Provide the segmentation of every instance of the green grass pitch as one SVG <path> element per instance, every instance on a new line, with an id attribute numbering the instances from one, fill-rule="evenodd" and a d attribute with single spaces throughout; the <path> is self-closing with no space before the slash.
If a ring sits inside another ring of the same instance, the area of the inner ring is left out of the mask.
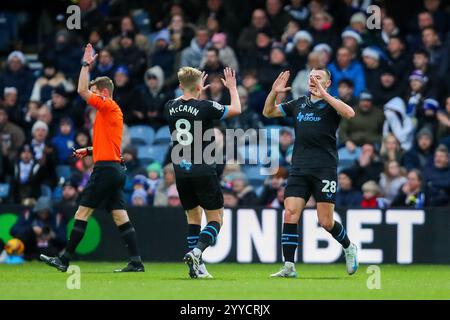
<path id="1" fill-rule="evenodd" d="M 59 272 L 38 262 L 32 262 L 20 266 L 0 265 L 0 299 L 182 299 L 288 299 L 292 300 L 303 299 L 450 299 L 450 267 L 442 265 L 416 265 L 412 266 L 380 265 L 381 273 L 381 289 L 369 290 L 366 283 L 368 279 L 367 266 L 360 266 L 358 273 L 352 276 L 346 275 L 344 264 L 324 265 L 297 265 L 299 279 L 270 279 L 267 275 L 278 270 L 281 265 L 255 264 L 225 264 L 209 265 L 208 269 L 216 279 L 200 280 L 190 280 L 187 275 L 187 267 L 182 263 L 146 263 L 146 273 L 128 274 L 114 274 L 110 271 L 123 265 L 119 263 L 99 263 L 83 262 L 75 263 L 81 268 L 81 288 L 69 290 L 66 285 L 69 274 Z"/>

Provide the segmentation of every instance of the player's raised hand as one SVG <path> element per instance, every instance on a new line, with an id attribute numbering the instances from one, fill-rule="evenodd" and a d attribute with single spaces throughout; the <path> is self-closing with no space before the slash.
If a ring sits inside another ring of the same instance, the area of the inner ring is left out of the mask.
<path id="1" fill-rule="evenodd" d="M 204 84 L 208 76 L 208 74 L 206 74 L 203 70 L 201 78 L 201 88 L 202 88 L 201 90 L 203 91 L 210 87 L 210 84 L 209 84 L 205 86 L 205 84 Z"/>
<path id="2" fill-rule="evenodd" d="M 235 71 L 232 69 L 228 67 L 227 66 L 224 70 L 224 78 L 226 79 L 221 78 L 223 85 L 229 89 L 230 90 L 236 88 L 236 78 Z"/>
<path id="3" fill-rule="evenodd" d="M 280 74 L 273 84 L 272 86 L 272 90 L 276 93 L 284 93 L 292 89 L 290 88 L 292 87 L 286 87 L 287 83 L 289 79 L 290 73 L 289 71 L 284 71 L 280 73 Z"/>
<path id="4" fill-rule="evenodd" d="M 324 96 L 327 92 L 323 87 L 320 82 L 317 78 L 311 75 L 309 79 L 310 79 L 311 86 L 311 90 L 312 94 L 318 97 L 323 98 Z"/>
<path id="5" fill-rule="evenodd" d="M 94 49 L 90 43 L 88 43 L 85 48 L 84 52 L 83 61 L 88 63 L 91 64 L 94 62 L 97 57 L 98 54 L 95 54 L 94 56 Z"/>

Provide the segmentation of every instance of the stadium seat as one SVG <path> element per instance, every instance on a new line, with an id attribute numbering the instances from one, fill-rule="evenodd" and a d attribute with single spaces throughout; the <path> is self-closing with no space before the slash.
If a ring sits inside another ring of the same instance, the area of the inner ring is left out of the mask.
<path id="1" fill-rule="evenodd" d="M 136 146 L 140 146 L 151 145 L 153 142 L 155 136 L 155 132 L 153 128 L 149 126 L 143 125 L 137 125 L 129 128 L 128 131 L 131 141 L 132 144 Z"/>
<path id="2" fill-rule="evenodd" d="M 245 165 L 241 167 L 244 174 L 245 174 L 247 178 L 249 183 L 253 186 L 257 186 L 262 185 L 264 181 L 266 178 L 266 176 L 261 174 L 261 170 L 260 172 L 261 167 L 256 165 Z"/>
<path id="3" fill-rule="evenodd" d="M 8 197 L 9 195 L 10 189 L 10 185 L 7 183 L 0 183 L 0 198 L 3 199 Z"/>
<path id="4" fill-rule="evenodd" d="M 59 165 L 57 166 L 56 167 L 56 174 L 58 178 L 63 178 L 66 180 L 70 179 L 71 175 L 71 170 L 70 166 L 66 165 Z"/>
<path id="5" fill-rule="evenodd" d="M 153 143 L 154 144 L 169 144 L 171 141 L 171 137 L 170 133 L 169 128 L 168 126 L 164 126 L 160 128 L 157 130 Z"/>
<path id="6" fill-rule="evenodd" d="M 357 147 L 353 153 L 349 152 L 347 148 L 343 147 L 338 150 L 339 163 L 338 166 L 342 169 L 344 169 L 350 167 L 354 162 L 359 157 L 361 152 L 361 148 Z"/>
<path id="7" fill-rule="evenodd" d="M 146 166 L 151 163 L 156 161 L 162 164 L 166 155 L 168 149 L 168 145 L 166 144 L 164 145 L 163 145 L 142 146 L 138 148 L 138 158 L 141 162 L 142 165 Z"/>

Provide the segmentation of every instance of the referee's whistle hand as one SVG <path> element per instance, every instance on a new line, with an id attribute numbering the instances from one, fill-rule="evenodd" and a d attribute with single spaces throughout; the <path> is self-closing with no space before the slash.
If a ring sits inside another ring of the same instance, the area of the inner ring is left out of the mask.
<path id="1" fill-rule="evenodd" d="M 77 149 L 73 151 L 73 156 L 79 159 L 81 159 L 87 156 L 87 149 L 85 148 L 79 148 L 81 149 Z"/>

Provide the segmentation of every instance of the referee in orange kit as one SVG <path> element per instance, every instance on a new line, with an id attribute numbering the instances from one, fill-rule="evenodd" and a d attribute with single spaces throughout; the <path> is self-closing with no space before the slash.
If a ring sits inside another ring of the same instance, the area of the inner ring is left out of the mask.
<path id="1" fill-rule="evenodd" d="M 129 252 L 130 261 L 126 267 L 114 272 L 144 272 L 144 267 L 138 250 L 136 232 L 129 220 L 125 205 L 123 190 L 126 178 L 125 169 L 121 162 L 121 145 L 123 126 L 123 115 L 120 108 L 112 98 L 114 87 L 112 80 L 107 77 L 99 77 L 89 83 L 89 68 L 96 58 L 92 45 L 88 44 L 85 48 L 82 67 L 80 73 L 78 85 L 78 92 L 81 97 L 97 110 L 93 133 L 93 147 L 79 149 L 74 152 L 74 156 L 81 158 L 92 155 L 95 165 L 88 183 L 81 196 L 80 205 L 75 215 L 75 222 L 66 248 L 63 254 L 56 257 L 40 256 L 41 261 L 63 272 L 67 271 L 71 259 L 78 245 L 81 241 L 85 233 L 88 219 L 93 212 L 95 208 L 104 208 L 111 213 Z"/>

